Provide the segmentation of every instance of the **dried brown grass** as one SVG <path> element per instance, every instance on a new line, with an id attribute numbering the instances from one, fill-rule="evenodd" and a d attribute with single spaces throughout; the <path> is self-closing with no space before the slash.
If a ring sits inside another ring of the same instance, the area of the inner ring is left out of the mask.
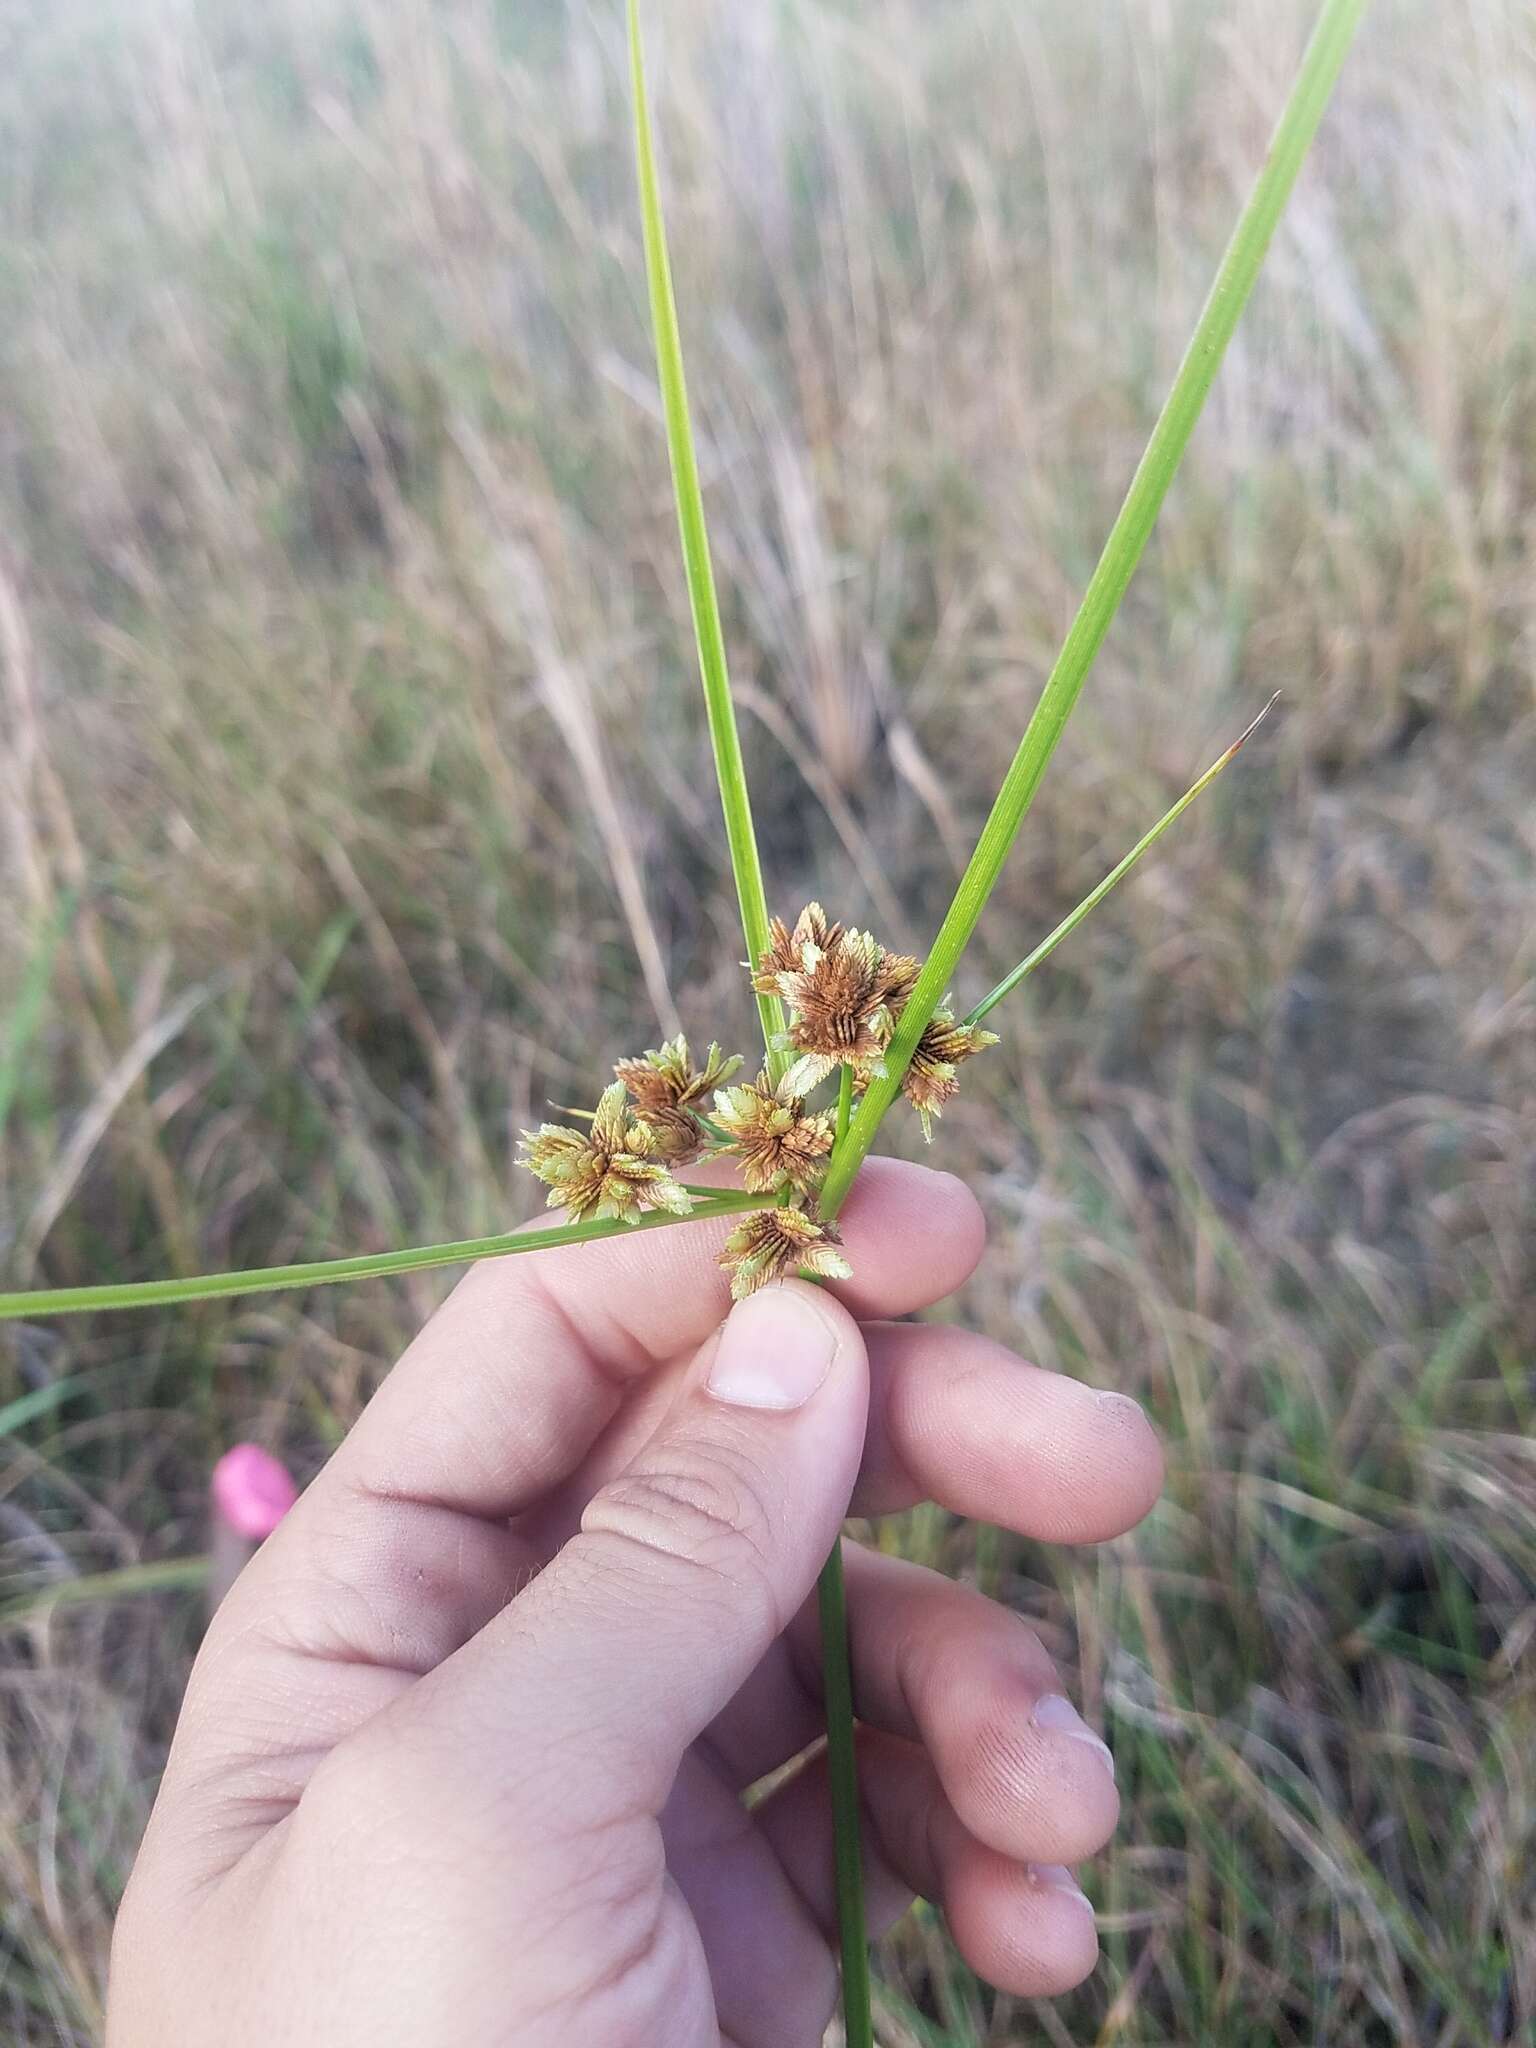
<path id="1" fill-rule="evenodd" d="M 1038 1619 L 1114 1740 L 1128 1797 L 1123 1844 L 1092 1878 L 1108 1932 L 1099 1978 L 1057 2013 L 1018 2010 L 969 1984 L 920 1913 L 885 1958 L 887 2043 L 1514 2043 L 1536 2026 L 1532 1195 L 1536 1192 L 1536 957 L 1532 905 L 1536 479 L 1536 49 L 1515 0 L 1382 0 L 1128 606 L 987 923 L 975 994 L 1048 928 L 1276 686 L 1284 715 L 1004 1019 L 1008 1040 L 942 1137 L 993 1216 L 993 1252 L 956 1313 L 1150 1403 L 1171 1444 L 1169 1499 L 1142 1535 L 1077 1561 L 919 1514 L 881 1537 L 997 1587 Z M 12 30 L 0 99 L 3 587 L 5 890 L 0 902 L 0 1248 L 56 1283 L 357 1250 L 496 1227 L 508 1212 L 511 1133 L 633 1040 L 635 1016 L 745 1014 L 646 352 L 616 21 L 600 10 L 404 0 L 133 8 L 68 0 Z M 710 505 L 768 866 L 782 904 L 816 891 L 920 945 L 1048 662 L 1191 317 L 1295 48 L 1303 7 L 866 5 L 720 11 L 673 0 L 657 10 L 670 198 Z M 313 1466 L 439 1290 L 424 1279 L 161 1319 L 12 1330 L 0 1346 L 0 1598 L 39 1601 L 0 1641 L 0 2031 L 20 2044 L 96 2040 L 105 1937 L 197 1630 L 193 1603 L 165 1594 L 49 1614 L 59 1580 L 197 1549 L 206 1466 L 230 1437 L 255 1432 Z"/>

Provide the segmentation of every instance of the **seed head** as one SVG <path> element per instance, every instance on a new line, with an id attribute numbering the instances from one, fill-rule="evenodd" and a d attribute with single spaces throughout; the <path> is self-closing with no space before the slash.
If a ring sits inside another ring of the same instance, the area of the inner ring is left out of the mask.
<path id="1" fill-rule="evenodd" d="M 820 906 L 812 903 L 802 914 L 791 934 L 778 920 L 771 928 L 773 942 L 760 961 L 752 983 L 760 993 L 777 993 L 792 1012 L 786 1043 L 799 1055 L 784 1079 L 802 1097 L 841 1064 L 851 1064 L 865 1080 L 879 1071 L 882 1051 L 894 1021 L 918 977 L 918 961 L 886 950 L 867 932 L 828 925 Z"/>
<path id="2" fill-rule="evenodd" d="M 618 1063 L 613 1071 L 635 1101 L 631 1135 L 638 1135 L 643 1156 L 679 1166 L 699 1156 L 706 1136 L 693 1108 L 741 1066 L 741 1056 L 723 1056 L 717 1044 L 711 1043 L 702 1069 L 695 1069 L 686 1039 L 681 1034 L 658 1049 Z"/>
<path id="3" fill-rule="evenodd" d="M 631 1121 L 625 1084 L 617 1081 L 604 1092 L 588 1131 L 550 1124 L 523 1134 L 523 1163 L 551 1188 L 546 1206 L 565 1209 L 573 1221 L 612 1217 L 633 1225 L 648 1210 L 663 1209 L 682 1216 L 691 1213 L 691 1196 L 672 1176 L 664 1159 L 650 1156 L 646 1131 Z"/>
<path id="4" fill-rule="evenodd" d="M 834 1141 L 834 1113 L 828 1110 L 807 1114 L 803 1100 L 782 1082 L 775 1088 L 765 1073 L 756 1082 L 722 1090 L 716 1094 L 716 1120 L 732 1137 L 731 1151 L 740 1161 L 743 1183 L 749 1192 L 764 1192 L 787 1185 L 804 1194 L 818 1184 Z"/>
<path id="5" fill-rule="evenodd" d="M 826 1278 L 848 1278 L 852 1269 L 838 1248 L 840 1241 L 832 1224 L 819 1221 L 803 1207 L 780 1206 L 748 1215 L 730 1234 L 718 1262 L 730 1272 L 732 1299 L 741 1300 L 768 1283 L 798 1269 Z"/>
<path id="6" fill-rule="evenodd" d="M 919 1113 L 925 1138 L 932 1141 L 931 1121 L 958 1092 L 959 1084 L 956 1069 L 962 1062 L 998 1042 L 996 1035 L 979 1027 L 956 1022 L 951 1009 L 940 1006 L 929 1020 L 902 1080 L 902 1092 Z"/>

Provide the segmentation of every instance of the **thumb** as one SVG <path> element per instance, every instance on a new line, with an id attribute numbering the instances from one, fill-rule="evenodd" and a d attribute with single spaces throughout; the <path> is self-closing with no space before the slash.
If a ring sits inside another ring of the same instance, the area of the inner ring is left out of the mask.
<path id="1" fill-rule="evenodd" d="M 835 1298 L 806 1283 L 790 1280 L 738 1303 L 697 1356 L 674 1405 L 628 1466 L 592 1496 L 577 1532 L 535 1582 L 433 1679 L 454 1677 L 454 1712 L 505 1731 L 495 1748 L 524 1782 L 538 1752 L 580 1756 L 578 1803 L 584 1823 L 665 1803 L 683 1753 L 731 1699 L 809 1594 L 847 1511 L 862 1452 L 868 1400 L 867 1360 L 860 1328 Z"/>

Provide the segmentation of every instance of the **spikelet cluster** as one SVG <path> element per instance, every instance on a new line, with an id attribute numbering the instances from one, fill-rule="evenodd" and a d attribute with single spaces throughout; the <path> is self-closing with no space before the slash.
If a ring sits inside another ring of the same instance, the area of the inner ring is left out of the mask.
<path id="1" fill-rule="evenodd" d="M 821 1084 L 846 1067 L 856 1094 L 886 1072 L 884 1059 L 921 970 L 918 960 L 883 947 L 869 932 L 831 922 L 813 901 L 791 927 L 774 918 L 768 947 L 749 969 L 754 989 L 777 996 L 787 1009 L 787 1029 L 770 1049 L 783 1073 L 729 1086 L 743 1062 L 712 1043 L 698 1066 L 683 1036 L 615 1065 L 615 1078 L 582 1128 L 549 1122 L 522 1137 L 522 1161 L 549 1188 L 548 1203 L 576 1220 L 611 1218 L 635 1225 L 647 1212 L 691 1213 L 696 1195 L 676 1177 L 678 1169 L 702 1157 L 731 1160 L 747 1192 L 774 1202 L 743 1218 L 731 1231 L 720 1257 L 738 1299 L 791 1272 L 845 1278 L 850 1271 L 834 1226 L 817 1214 L 816 1195 L 835 1146 L 836 1120 L 831 1107 L 810 1107 L 808 1099 Z M 958 1067 L 997 1040 L 993 1034 L 956 1018 L 948 1003 L 934 1011 L 902 1076 L 902 1090 L 931 1139 L 933 1121 L 959 1090 Z"/>

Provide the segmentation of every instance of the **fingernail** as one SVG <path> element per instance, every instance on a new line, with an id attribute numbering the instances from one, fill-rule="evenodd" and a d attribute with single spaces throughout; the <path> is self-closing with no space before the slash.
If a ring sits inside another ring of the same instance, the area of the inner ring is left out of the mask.
<path id="1" fill-rule="evenodd" d="M 808 1297 L 792 1287 L 770 1286 L 734 1306 L 724 1325 L 707 1381 L 708 1391 L 720 1401 L 754 1409 L 787 1411 L 801 1407 L 826 1379 L 837 1351 L 837 1333 Z"/>
<path id="2" fill-rule="evenodd" d="M 1100 1760 L 1113 1780 L 1115 1773 L 1113 1757 L 1107 1744 L 1088 1727 L 1071 1701 L 1062 1695 L 1048 1694 L 1038 1699 L 1034 1707 L 1032 1718 L 1036 1726 L 1049 1731 L 1063 1733 L 1087 1745 Z"/>
<path id="3" fill-rule="evenodd" d="M 1094 1912 L 1092 1902 L 1078 1884 L 1072 1871 L 1064 1865 L 1034 1864 L 1029 1867 L 1032 1880 L 1043 1888 L 1059 1893 L 1072 1899 L 1086 1909 L 1091 1917 Z"/>

